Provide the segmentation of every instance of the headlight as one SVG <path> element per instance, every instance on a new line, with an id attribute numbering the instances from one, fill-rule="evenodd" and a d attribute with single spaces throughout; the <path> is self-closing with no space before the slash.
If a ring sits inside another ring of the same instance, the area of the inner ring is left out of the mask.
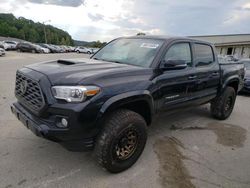
<path id="1" fill-rule="evenodd" d="M 55 98 L 58 99 L 66 100 L 68 102 L 81 102 L 85 100 L 88 96 L 93 96 L 100 92 L 100 88 L 96 86 L 56 86 L 52 87 L 52 92 Z"/>

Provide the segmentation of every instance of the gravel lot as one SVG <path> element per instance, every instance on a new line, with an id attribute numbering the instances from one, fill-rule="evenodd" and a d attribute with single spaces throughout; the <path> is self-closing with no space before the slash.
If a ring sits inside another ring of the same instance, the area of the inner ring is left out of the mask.
<path id="1" fill-rule="evenodd" d="M 74 188 L 91 187 L 120 187 L 135 187 L 139 188 L 152 187 L 174 187 L 178 188 L 189 187 L 224 187 L 228 188 L 245 187 L 250 187 L 250 140 L 249 123 L 250 115 L 249 111 L 250 107 L 250 98 L 246 95 L 242 95 L 238 96 L 234 112 L 228 120 L 224 121 L 216 121 L 210 117 L 209 109 L 209 105 L 207 105 L 192 109 L 177 111 L 167 115 L 162 115 L 156 119 L 149 129 L 149 137 L 147 145 L 142 155 L 136 164 L 128 170 L 119 174 L 110 174 L 101 169 L 94 161 L 91 152 L 86 153 L 76 152 L 69 152 L 57 144 L 37 137 L 29 131 L 11 114 L 9 106 L 15 99 L 13 94 L 16 69 L 28 64 L 61 58 L 87 57 L 86 55 L 80 54 L 33 54 L 25 53 L 7 52 L 6 57 L 0 57 L 0 154 L 0 187 L 6 188 L 17 187 L 70 187 Z"/>

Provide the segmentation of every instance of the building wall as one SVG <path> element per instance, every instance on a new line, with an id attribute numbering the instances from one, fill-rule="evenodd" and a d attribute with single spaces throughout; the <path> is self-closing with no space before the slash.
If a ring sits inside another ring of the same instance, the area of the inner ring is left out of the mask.
<path id="1" fill-rule="evenodd" d="M 226 43 L 243 42 L 250 41 L 250 34 L 237 34 L 239 35 L 235 34 L 237 35 L 219 35 L 203 36 L 190 36 L 190 38 L 194 38 L 194 39 L 207 41 L 215 44 Z"/>
<path id="2" fill-rule="evenodd" d="M 250 58 L 250 45 L 238 45 L 236 46 L 216 46 L 217 52 L 218 54 L 223 55 L 234 55 L 236 57 L 241 59 L 242 58 Z M 232 48 L 232 51 L 227 49 Z"/>
<path id="3" fill-rule="evenodd" d="M 190 36 L 190 38 L 195 38 L 193 39 L 201 40 L 213 43 L 216 47 L 217 51 L 218 54 L 225 55 L 233 55 L 238 58 L 250 58 L 250 34 L 236 34 L 234 35 L 221 35 L 201 36 Z"/>

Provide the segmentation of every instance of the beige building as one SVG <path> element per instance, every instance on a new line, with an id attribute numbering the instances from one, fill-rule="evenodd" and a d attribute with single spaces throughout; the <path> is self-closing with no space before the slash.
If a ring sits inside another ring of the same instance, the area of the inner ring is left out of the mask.
<path id="1" fill-rule="evenodd" d="M 218 54 L 225 55 L 233 55 L 238 58 L 250 58 L 250 34 L 236 34 L 232 35 L 217 35 L 197 36 L 190 36 L 190 38 L 206 41 L 213 43 L 216 47 Z"/>

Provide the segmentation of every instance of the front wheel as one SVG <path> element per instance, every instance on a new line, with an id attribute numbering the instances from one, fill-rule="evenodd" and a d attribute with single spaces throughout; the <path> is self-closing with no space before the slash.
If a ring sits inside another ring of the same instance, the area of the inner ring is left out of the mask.
<path id="1" fill-rule="evenodd" d="M 228 118 L 231 114 L 233 110 L 235 102 L 236 97 L 236 93 L 234 88 L 230 87 L 227 87 L 224 91 L 211 102 L 211 113 L 213 117 L 220 120 L 224 120 Z"/>
<path id="2" fill-rule="evenodd" d="M 119 110 L 111 114 L 105 123 L 104 128 L 96 142 L 95 150 L 95 154 L 99 164 L 101 165 L 110 172 L 114 173 L 118 173 L 127 169 L 133 165 L 137 160 L 140 156 L 144 149 L 146 143 L 147 137 L 147 128 L 145 120 L 138 114 L 132 111 L 123 109 L 124 110 Z"/>

